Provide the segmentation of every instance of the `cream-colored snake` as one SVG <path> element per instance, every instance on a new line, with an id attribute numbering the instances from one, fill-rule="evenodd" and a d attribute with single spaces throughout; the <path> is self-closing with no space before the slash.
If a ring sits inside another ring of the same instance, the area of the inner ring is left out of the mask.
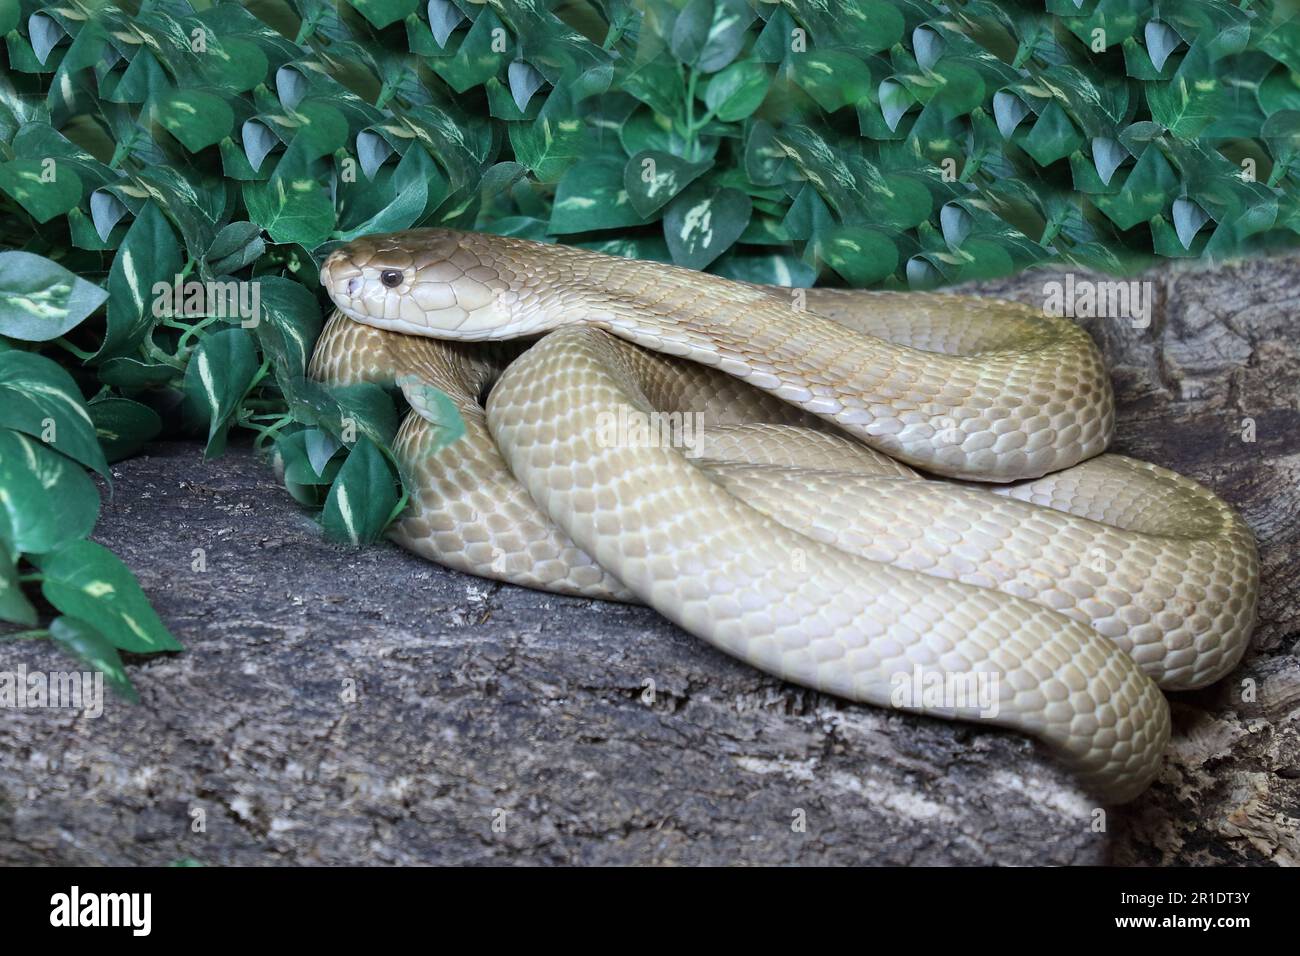
<path id="1" fill-rule="evenodd" d="M 1014 728 L 1044 740 L 1099 794 L 1118 803 L 1140 793 L 1156 775 L 1169 733 L 1169 711 L 1160 690 L 1200 687 L 1230 672 L 1243 652 L 1255 615 L 1258 567 L 1253 535 L 1229 507 L 1202 486 L 1159 467 L 1103 452 L 1113 428 L 1113 397 L 1099 352 L 1082 329 L 1012 302 L 966 296 L 783 289 L 750 285 L 668 266 L 511 238 L 431 229 L 360 238 L 329 254 L 320 278 L 337 307 L 316 348 L 310 374 L 333 383 L 367 380 L 402 384 L 413 405 L 394 444 L 413 502 L 391 533 L 402 546 L 454 569 L 560 593 L 643 602 L 725 651 L 780 677 L 850 699 Z M 465 422 L 466 434 L 447 445 L 445 423 L 426 412 L 411 383 L 430 385 L 448 394 Z M 529 347 L 504 341 L 545 334 Z"/>

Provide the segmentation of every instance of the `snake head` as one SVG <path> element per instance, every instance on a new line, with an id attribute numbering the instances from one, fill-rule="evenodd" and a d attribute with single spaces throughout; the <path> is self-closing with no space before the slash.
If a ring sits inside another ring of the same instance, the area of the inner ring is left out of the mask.
<path id="1" fill-rule="evenodd" d="M 516 337 L 522 332 L 512 310 L 519 297 L 511 287 L 515 275 L 503 265 L 499 250 L 484 236 L 437 228 L 409 230 L 358 238 L 332 251 L 321 266 L 321 283 L 339 310 L 360 323 L 392 331 L 447 339 L 480 340 Z"/>

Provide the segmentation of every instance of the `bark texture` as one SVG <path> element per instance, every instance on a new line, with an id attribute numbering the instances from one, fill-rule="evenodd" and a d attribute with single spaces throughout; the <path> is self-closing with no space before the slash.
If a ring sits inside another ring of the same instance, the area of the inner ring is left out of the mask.
<path id="1" fill-rule="evenodd" d="M 1106 353 L 1121 402 L 1116 450 L 1174 468 L 1209 485 L 1239 509 L 1258 536 L 1263 564 L 1260 620 L 1246 659 L 1232 676 L 1201 692 L 1173 695 L 1174 739 L 1158 783 L 1136 803 L 1104 812 L 1029 741 L 1011 734 L 853 705 L 780 682 L 729 659 L 644 609 L 554 597 L 446 572 L 385 544 L 358 551 L 328 543 L 260 460 L 239 448 L 210 463 L 191 445 L 163 445 L 120 465 L 96 535 L 130 565 L 187 652 L 131 665 L 143 702 L 134 708 L 111 699 L 98 720 L 59 711 L 0 711 L 0 864 L 161 864 L 188 858 L 207 864 L 588 863 L 1174 864 L 1300 862 L 1300 662 L 1296 656 L 1300 554 L 1300 258 L 1281 258 L 1200 271 L 1149 273 L 1155 308 L 1145 330 L 1125 318 L 1081 318 Z M 45 645 L 1 645 L 0 669 L 67 670 L 70 663 Z M 1053 273 L 1035 273 L 975 289 L 1041 305 Z M 195 548 L 204 549 L 207 571 L 192 570 Z"/>

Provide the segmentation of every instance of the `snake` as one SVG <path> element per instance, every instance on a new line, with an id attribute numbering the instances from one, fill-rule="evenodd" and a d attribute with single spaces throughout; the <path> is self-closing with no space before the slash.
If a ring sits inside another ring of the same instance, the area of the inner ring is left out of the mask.
<path id="1" fill-rule="evenodd" d="M 407 550 L 456 570 L 564 595 L 644 604 L 726 653 L 782 679 L 855 702 L 1006 728 L 1035 738 L 1071 770 L 1082 787 L 1110 804 L 1133 800 L 1157 778 L 1171 733 L 1164 691 L 1204 687 L 1232 671 L 1245 651 L 1256 613 L 1259 565 L 1254 536 L 1239 514 L 1209 489 L 1166 468 L 1105 451 L 1115 427 L 1115 399 L 1099 348 L 1077 324 L 1014 301 L 953 293 L 790 288 L 737 281 L 681 267 L 514 237 L 426 227 L 358 238 L 331 251 L 321 264 L 320 280 L 334 307 L 314 350 L 307 374 L 329 384 L 374 382 L 399 388 L 411 405 L 391 445 L 411 499 L 388 535 Z M 428 396 L 430 388 L 455 407 L 458 429 Z"/>

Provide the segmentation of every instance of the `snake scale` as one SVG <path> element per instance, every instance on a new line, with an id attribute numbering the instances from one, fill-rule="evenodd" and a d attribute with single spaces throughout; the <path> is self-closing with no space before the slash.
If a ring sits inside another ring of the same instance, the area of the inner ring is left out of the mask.
<path id="1" fill-rule="evenodd" d="M 1043 740 L 1102 799 L 1120 803 L 1141 793 L 1157 774 L 1171 726 L 1161 690 L 1201 687 L 1227 674 L 1241 658 L 1254 621 L 1259 567 L 1254 539 L 1243 521 L 1209 490 L 1164 468 L 1104 452 L 1114 426 L 1113 396 L 1099 351 L 1081 328 L 1017 303 L 959 295 L 790 289 L 752 285 L 680 268 L 505 237 L 422 228 L 356 239 L 328 255 L 320 279 L 336 307 L 315 349 L 309 374 L 324 381 L 404 384 L 412 405 L 394 445 L 413 500 L 390 534 L 404 548 L 458 570 L 564 594 L 645 603 L 722 650 L 782 678 L 852 700 L 1012 728 Z M 408 390 L 413 381 L 449 395 L 464 422 L 465 434 L 453 442 Z M 992 706 L 960 692 L 973 679 L 992 689 Z M 907 696 L 917 674 L 949 693 Z M 625 423 L 669 422 L 668 442 Z"/>

